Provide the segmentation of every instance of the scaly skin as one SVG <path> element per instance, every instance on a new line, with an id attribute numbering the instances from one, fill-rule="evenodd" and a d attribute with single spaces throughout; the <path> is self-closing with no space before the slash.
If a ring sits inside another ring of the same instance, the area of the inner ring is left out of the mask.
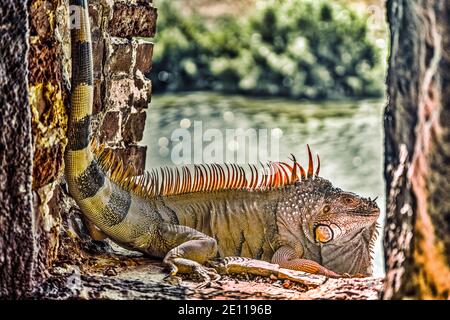
<path id="1" fill-rule="evenodd" d="M 72 31 L 72 92 L 68 131 L 68 144 L 65 154 L 65 173 L 70 193 L 89 222 L 90 228 L 100 238 L 99 231 L 122 246 L 143 252 L 148 255 L 161 258 L 170 269 L 170 275 L 174 276 L 179 272 L 185 273 L 194 272 L 206 280 L 215 277 L 213 269 L 204 266 L 215 257 L 237 256 L 263 260 L 275 263 L 284 268 L 335 277 L 345 274 L 370 275 L 370 246 L 374 239 L 379 210 L 375 202 L 333 187 L 330 182 L 314 174 L 311 156 L 307 175 L 295 160 L 291 176 L 281 174 L 281 165 L 277 165 L 279 175 L 270 181 L 258 182 L 252 178 L 248 183 L 242 169 L 234 166 L 232 175 L 221 176 L 218 167 L 210 167 L 209 184 L 203 180 L 203 172 L 197 179 L 189 173 L 189 184 L 167 176 L 165 183 L 152 179 L 152 183 L 167 188 L 159 187 L 149 197 L 128 187 L 126 173 L 114 174 L 105 167 L 102 153 L 94 153 L 90 144 L 93 90 L 92 55 L 90 31 L 86 0 L 71 0 L 71 5 L 77 6 L 82 14 L 80 18 L 81 27 Z M 177 185 L 176 191 L 169 192 L 167 186 Z M 300 180 L 296 175 L 297 169 L 301 170 Z M 225 185 L 228 178 L 233 183 Z M 138 183 L 136 190 L 144 186 Z"/>

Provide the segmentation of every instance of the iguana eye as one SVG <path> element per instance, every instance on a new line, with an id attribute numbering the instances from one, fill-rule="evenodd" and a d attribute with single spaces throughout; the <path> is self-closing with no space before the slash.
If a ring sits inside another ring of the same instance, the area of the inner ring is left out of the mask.
<path id="1" fill-rule="evenodd" d="M 332 208 L 328 205 L 325 205 L 323 209 L 324 214 L 325 213 L 328 213 L 331 209 Z"/>
<path id="2" fill-rule="evenodd" d="M 344 199 L 344 203 L 348 205 L 352 205 L 356 204 L 356 202 L 353 198 L 347 197 L 345 198 Z"/>

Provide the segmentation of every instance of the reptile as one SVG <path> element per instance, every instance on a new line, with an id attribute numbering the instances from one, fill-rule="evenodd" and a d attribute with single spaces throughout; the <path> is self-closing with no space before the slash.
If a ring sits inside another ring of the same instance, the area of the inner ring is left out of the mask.
<path id="1" fill-rule="evenodd" d="M 179 272 L 196 274 L 206 281 L 215 277 L 214 258 L 239 257 L 264 261 L 275 264 L 282 268 L 335 277 L 346 275 L 358 275 L 367 276 L 371 274 L 371 253 L 377 231 L 376 222 L 380 211 L 375 201 L 334 187 L 331 182 L 319 176 L 321 159 L 317 156 L 317 169 L 308 145 L 308 167 L 304 168 L 292 155 L 292 164 L 281 162 L 271 162 L 261 168 L 254 165 L 242 166 L 234 164 L 204 164 L 171 168 L 165 167 L 138 175 L 132 166 L 124 164 L 109 150 L 92 139 L 91 129 L 93 90 L 92 50 L 87 0 L 71 0 L 71 4 L 80 14 L 78 27 L 71 28 L 72 69 L 71 88 L 71 102 L 68 121 L 68 142 L 65 153 L 65 176 L 69 192 L 97 234 L 108 238 L 122 246 L 163 260 L 169 271 L 168 277 L 176 277 Z"/>

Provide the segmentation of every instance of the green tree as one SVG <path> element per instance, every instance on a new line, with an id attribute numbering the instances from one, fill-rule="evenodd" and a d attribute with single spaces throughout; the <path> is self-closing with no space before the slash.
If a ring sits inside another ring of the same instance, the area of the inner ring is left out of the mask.
<path id="1" fill-rule="evenodd" d="M 198 90 L 216 90 L 225 92 L 261 95 L 273 95 L 314 99 L 367 96 L 380 96 L 383 89 L 380 53 L 367 34 L 366 17 L 360 16 L 344 6 L 321 0 L 262 1 L 253 12 L 240 19 L 229 17 L 222 17 L 212 23 L 197 15 L 183 15 L 167 0 L 162 2 L 159 8 L 158 36 L 155 52 L 153 77 L 155 92 Z"/>

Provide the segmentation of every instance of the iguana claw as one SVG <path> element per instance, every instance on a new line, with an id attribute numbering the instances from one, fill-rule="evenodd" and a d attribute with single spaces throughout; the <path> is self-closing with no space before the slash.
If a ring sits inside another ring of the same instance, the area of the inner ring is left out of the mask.
<path id="1" fill-rule="evenodd" d="M 172 285 L 180 285 L 182 281 L 181 277 L 175 275 L 175 274 L 170 273 L 164 277 L 163 280 L 164 281 Z"/>
<path id="2" fill-rule="evenodd" d="M 198 266 L 194 268 L 193 273 L 198 276 L 199 276 L 203 283 L 211 283 L 211 282 L 219 280 L 221 278 L 220 276 L 215 269 L 206 267 L 204 266 Z"/>
<path id="3" fill-rule="evenodd" d="M 201 283 L 195 288 L 199 288 L 197 289 L 204 288 L 210 286 L 214 282 L 220 280 L 220 276 L 214 268 L 209 268 L 202 265 L 196 265 L 192 267 L 190 274 L 198 277 Z M 163 278 L 163 280 L 173 285 L 179 285 L 182 281 L 181 277 L 177 276 L 178 272 L 178 268 L 173 265 L 168 275 Z"/>
<path id="4" fill-rule="evenodd" d="M 344 273 L 340 276 L 343 278 L 350 278 L 353 276 L 348 273 Z"/>

